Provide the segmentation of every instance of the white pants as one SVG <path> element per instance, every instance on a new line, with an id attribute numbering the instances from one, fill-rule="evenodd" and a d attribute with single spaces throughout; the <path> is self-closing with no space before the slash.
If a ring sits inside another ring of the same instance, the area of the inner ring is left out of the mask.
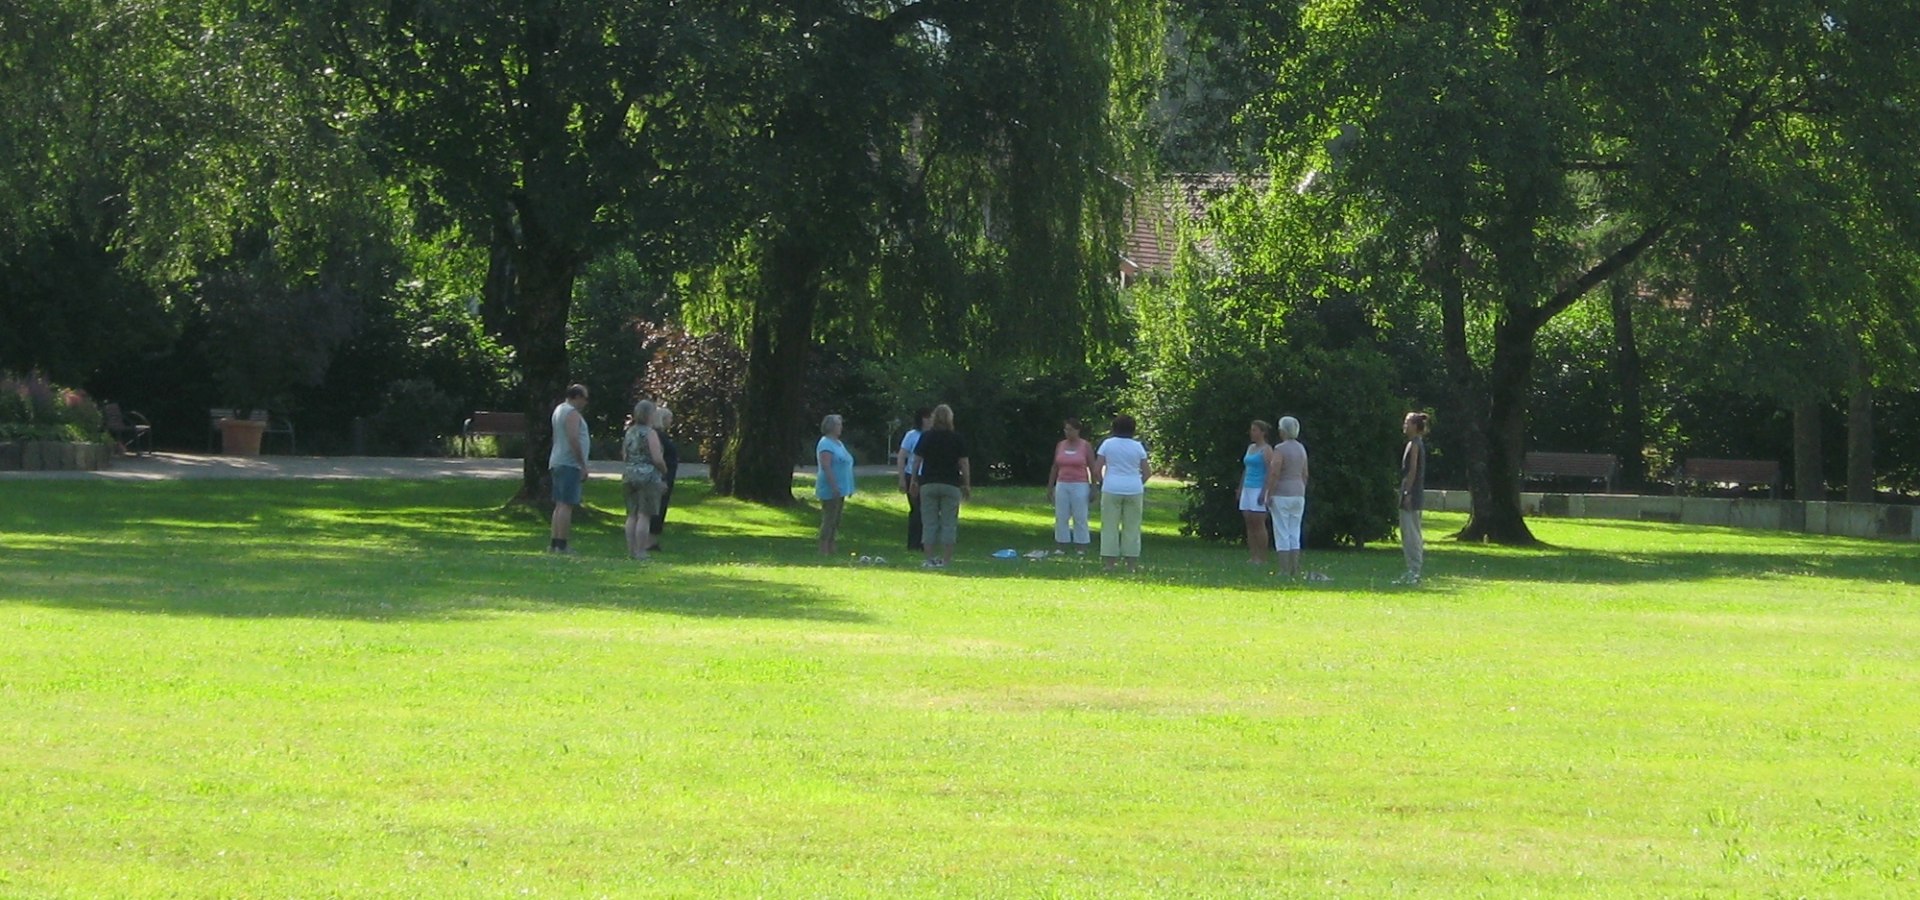
<path id="1" fill-rule="evenodd" d="M 1417 577 L 1422 573 L 1424 553 L 1424 546 L 1421 516 L 1421 510 L 1411 510 L 1402 508 L 1400 512 L 1400 527 L 1403 552 L 1408 572 Z"/>
<path id="2" fill-rule="evenodd" d="M 1273 519 L 1274 550 L 1282 552 L 1301 550 L 1301 530 L 1306 498 L 1302 496 L 1269 496 L 1269 511 Z"/>
<path id="3" fill-rule="evenodd" d="M 1056 483 L 1054 490 L 1055 532 L 1056 543 L 1063 544 L 1074 543 L 1084 547 L 1091 543 L 1089 513 L 1090 483 Z"/>

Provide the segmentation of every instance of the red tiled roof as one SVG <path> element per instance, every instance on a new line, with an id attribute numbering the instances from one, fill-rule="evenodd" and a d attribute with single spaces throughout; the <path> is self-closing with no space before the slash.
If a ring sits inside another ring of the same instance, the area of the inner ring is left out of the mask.
<path id="1" fill-rule="evenodd" d="M 1191 173 L 1174 175 L 1158 185 L 1137 193 L 1119 263 L 1119 271 L 1125 281 L 1141 274 L 1164 274 L 1172 270 L 1180 226 L 1203 219 L 1210 202 L 1250 180 L 1246 177 L 1230 173 Z"/>

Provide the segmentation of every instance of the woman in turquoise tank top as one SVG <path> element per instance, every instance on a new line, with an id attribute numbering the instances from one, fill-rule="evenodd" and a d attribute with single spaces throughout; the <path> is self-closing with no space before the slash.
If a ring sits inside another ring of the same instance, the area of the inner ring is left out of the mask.
<path id="1" fill-rule="evenodd" d="M 1245 523 L 1250 564 L 1265 566 L 1270 542 L 1267 521 L 1267 510 L 1262 498 L 1266 475 L 1272 452 L 1270 426 L 1265 421 L 1255 420 L 1249 424 L 1249 442 L 1242 458 L 1243 470 L 1237 504 Z"/>

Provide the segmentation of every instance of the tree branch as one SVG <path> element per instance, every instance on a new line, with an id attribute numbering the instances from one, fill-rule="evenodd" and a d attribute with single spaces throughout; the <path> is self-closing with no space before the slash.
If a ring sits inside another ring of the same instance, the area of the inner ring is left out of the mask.
<path id="1" fill-rule="evenodd" d="M 1644 229 L 1633 241 L 1622 246 L 1558 291 L 1546 302 L 1530 312 L 1530 323 L 1536 328 L 1568 308 L 1586 293 L 1634 261 L 1662 237 L 1670 227 L 1670 219 L 1664 218 Z"/>

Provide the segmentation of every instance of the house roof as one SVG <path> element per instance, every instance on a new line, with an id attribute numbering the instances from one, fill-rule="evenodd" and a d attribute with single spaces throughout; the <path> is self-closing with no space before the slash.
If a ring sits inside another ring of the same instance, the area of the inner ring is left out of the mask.
<path id="1" fill-rule="evenodd" d="M 1136 193 L 1118 268 L 1124 280 L 1143 274 L 1163 274 L 1171 272 L 1178 244 L 1180 226 L 1202 220 L 1213 201 L 1243 184 L 1264 182 L 1266 176 L 1245 176 L 1233 173 L 1184 173 L 1171 175 L 1157 184 Z"/>

